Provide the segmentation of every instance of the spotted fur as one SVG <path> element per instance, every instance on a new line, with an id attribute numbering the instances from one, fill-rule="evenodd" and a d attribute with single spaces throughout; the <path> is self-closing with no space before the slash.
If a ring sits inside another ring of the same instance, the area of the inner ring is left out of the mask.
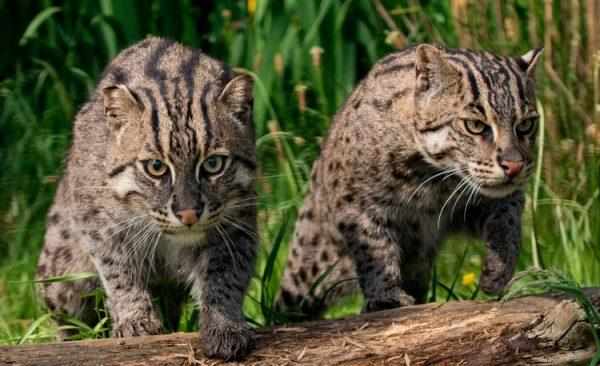
<path id="1" fill-rule="evenodd" d="M 537 117 L 533 72 L 541 50 L 534 50 L 521 57 L 503 57 L 485 52 L 420 45 L 389 55 L 376 64 L 369 74 L 357 87 L 336 116 L 319 158 L 313 168 L 308 194 L 300 211 L 279 298 L 280 305 L 289 309 L 304 305 L 304 311 L 314 314 L 338 296 L 357 290 L 357 281 L 365 297 L 365 312 L 426 301 L 432 266 L 440 245 L 448 234 L 462 232 L 482 239 L 486 242 L 487 253 L 480 280 L 481 289 L 489 293 L 499 293 L 512 276 L 519 250 L 521 232 L 520 221 L 523 204 L 523 189 L 532 170 Z M 324 279 L 311 295 L 310 290 L 314 283 L 325 275 Z"/>
<path id="2" fill-rule="evenodd" d="M 120 53 L 107 68 L 89 102 L 79 111 L 74 124 L 73 142 L 54 203 L 49 213 L 45 243 L 38 267 L 38 279 L 80 272 L 97 272 L 100 280 L 46 283 L 41 290 L 47 305 L 57 316 L 67 315 L 89 320 L 93 309 L 84 299 L 86 294 L 100 285 L 105 290 L 113 326 L 112 335 L 118 337 L 157 334 L 165 328 L 153 301 L 152 286 L 159 282 L 172 283 L 170 300 L 183 298 L 176 291 L 178 282 L 196 298 L 201 310 L 201 334 L 204 353 L 229 360 L 242 357 L 252 348 L 252 333 L 242 315 L 242 302 L 253 268 L 257 243 L 254 181 L 256 164 L 253 126 L 251 121 L 252 81 L 248 76 L 234 73 L 229 67 L 197 50 L 164 39 L 149 38 Z M 163 315 L 176 321 L 178 312 Z"/>

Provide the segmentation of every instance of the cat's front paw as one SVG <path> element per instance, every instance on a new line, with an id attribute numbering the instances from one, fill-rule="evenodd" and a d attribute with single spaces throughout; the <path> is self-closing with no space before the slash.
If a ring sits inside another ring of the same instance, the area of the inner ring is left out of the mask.
<path id="1" fill-rule="evenodd" d="M 391 291 L 388 291 L 380 296 L 375 297 L 366 299 L 365 308 L 364 306 L 363 312 L 371 312 L 395 308 L 404 306 L 415 305 L 415 299 L 400 288 L 397 288 Z"/>
<path id="2" fill-rule="evenodd" d="M 228 361 L 240 360 L 246 356 L 254 347 L 254 331 L 248 327 L 244 322 L 236 322 L 210 323 L 204 324 L 201 333 L 202 348 L 204 355 L 210 358 L 219 358 Z"/>
<path id="3" fill-rule="evenodd" d="M 162 327 L 161 322 L 157 319 L 152 319 L 145 318 L 141 319 L 126 319 L 121 321 L 113 326 L 112 335 L 114 337 L 120 338 L 121 337 L 129 337 L 150 335 L 154 335 L 162 333 Z"/>
<path id="4" fill-rule="evenodd" d="M 488 294 L 500 294 L 511 279 L 514 272 L 516 257 L 510 261 L 504 261 L 497 256 L 488 254 L 485 264 L 480 276 L 480 287 L 482 291 Z"/>
<path id="5" fill-rule="evenodd" d="M 512 272 L 495 272 L 483 271 L 480 277 L 480 287 L 483 292 L 487 294 L 493 295 L 497 295 L 502 293 L 507 284 L 510 280 L 512 276 Z"/>

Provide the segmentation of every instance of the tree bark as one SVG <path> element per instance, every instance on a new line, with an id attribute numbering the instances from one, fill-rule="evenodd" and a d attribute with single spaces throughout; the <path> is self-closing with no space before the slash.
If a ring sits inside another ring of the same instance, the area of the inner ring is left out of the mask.
<path id="1" fill-rule="evenodd" d="M 585 314 L 573 299 L 549 295 L 523 297 L 504 302 L 467 301 L 413 306 L 362 315 L 334 321 L 319 321 L 257 330 L 257 349 L 241 365 L 512 365 L 588 365 L 596 351 L 590 325 L 585 320 Z M 167 335 L 119 339 L 111 339 L 6 347 L 0 347 L 0 365 L 64 366 L 69 365 L 220 365 L 222 361 L 203 359 L 197 334 L 176 333 Z M 596 308 L 600 307 L 600 288 L 585 289 Z"/>

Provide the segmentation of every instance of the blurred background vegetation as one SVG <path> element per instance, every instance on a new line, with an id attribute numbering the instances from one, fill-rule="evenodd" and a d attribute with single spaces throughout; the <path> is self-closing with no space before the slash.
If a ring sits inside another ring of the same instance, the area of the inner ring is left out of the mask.
<path id="1" fill-rule="evenodd" d="M 530 185 L 519 269 L 546 268 L 555 270 L 582 285 L 600 285 L 600 12 L 599 0 L 453 0 L 449 1 L 383 0 L 179 0 L 96 0 L 92 1 L 0 0 L 0 42 L 3 51 L 0 60 L 0 344 L 52 339 L 56 330 L 36 298 L 32 279 L 43 236 L 46 211 L 50 206 L 69 141 L 73 116 L 92 91 L 106 63 L 122 49 L 150 34 L 172 38 L 253 73 L 256 78 L 255 123 L 258 137 L 260 208 L 262 251 L 245 308 L 248 319 L 259 326 L 283 320 L 270 308 L 287 252 L 287 243 L 311 166 L 332 117 L 351 90 L 378 58 L 406 45 L 422 42 L 437 42 L 453 47 L 484 49 L 507 55 L 520 55 L 537 46 L 546 48 L 538 75 L 538 96 L 543 118 L 538 170 Z M 482 244 L 455 237 L 444 248 L 437 263 L 431 301 L 484 297 L 476 291 L 482 251 Z M 92 329 L 76 323 L 83 337 L 105 336 L 105 322 Z M 361 299 L 342 305 L 328 316 L 356 312 Z M 181 331 L 195 329 L 193 310 L 189 310 L 180 324 Z"/>

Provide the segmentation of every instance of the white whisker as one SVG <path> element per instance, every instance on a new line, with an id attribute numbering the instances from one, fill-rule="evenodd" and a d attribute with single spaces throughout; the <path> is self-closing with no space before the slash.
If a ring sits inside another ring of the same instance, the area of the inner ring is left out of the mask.
<path id="1" fill-rule="evenodd" d="M 138 276 L 137 280 L 141 283 L 145 282 L 146 286 L 149 276 L 148 270 L 145 270 L 146 264 L 146 256 L 148 251 L 145 245 L 147 239 L 150 232 L 149 225 L 146 225 L 143 230 L 142 233 L 136 241 L 132 246 L 136 248 L 135 251 L 135 257 L 139 266 L 137 270 L 135 271 Z"/>
<path id="2" fill-rule="evenodd" d="M 461 177 L 461 181 L 448 197 L 442 207 L 438 216 L 437 225 L 438 229 L 442 228 L 441 227 L 441 219 L 443 215 L 443 213 L 446 207 L 450 201 L 459 190 L 466 184 L 468 184 L 468 180 L 467 182 L 463 177 Z"/>
<path id="3" fill-rule="evenodd" d="M 480 188 L 479 184 L 475 183 L 475 184 L 472 188 L 466 203 L 464 210 L 463 219 L 466 224 L 467 218 L 467 211 L 472 198 L 475 196 L 473 195 L 477 195 L 480 189 Z"/>
<path id="4" fill-rule="evenodd" d="M 424 188 L 425 184 L 440 176 L 441 176 L 445 175 L 446 177 L 451 176 L 457 173 L 463 169 L 455 168 L 454 169 L 444 170 L 435 174 L 428 178 L 419 185 L 413 192 L 409 197 L 407 201 L 407 204 L 411 202 L 412 200 L 421 189 Z"/>
<path id="5" fill-rule="evenodd" d="M 129 234 L 134 227 L 144 222 L 144 218 L 148 216 L 149 215 L 144 215 L 144 216 L 136 218 L 131 220 L 129 224 L 125 224 L 121 229 L 115 231 L 112 236 L 122 233 L 125 231 L 124 236 L 124 241 L 128 236 L 129 238 Z"/>
<path id="6" fill-rule="evenodd" d="M 258 205 L 257 203 L 246 203 L 248 204 L 232 205 L 227 207 L 227 210 L 234 210 L 242 208 L 255 207 L 259 206 Z"/>
<path id="7" fill-rule="evenodd" d="M 217 231 L 222 238 L 227 249 L 232 259 L 232 263 L 235 271 L 238 271 L 238 260 L 234 254 L 232 247 L 230 245 L 231 244 L 230 239 L 227 234 L 225 230 L 221 227 L 221 224 L 218 224 L 214 227 L 218 230 Z"/>
<path id="8" fill-rule="evenodd" d="M 223 217 L 224 221 L 238 229 L 248 235 L 254 239 L 258 239 L 258 236 L 256 232 L 249 227 L 239 222 L 235 221 L 236 220 L 232 217 L 225 215 Z"/>
<path id="9" fill-rule="evenodd" d="M 154 261 L 155 257 L 153 254 L 155 249 L 155 245 L 159 242 L 152 240 L 155 235 L 158 236 L 156 231 L 154 231 L 152 227 L 147 229 L 147 234 L 140 240 L 142 244 L 139 245 L 144 249 L 144 254 L 142 259 L 141 264 L 149 268 L 146 270 L 142 270 L 139 272 L 145 272 L 146 274 L 145 280 L 147 286 L 151 274 L 155 272 L 155 265 Z"/>
<path id="10" fill-rule="evenodd" d="M 471 188 L 472 184 L 471 178 L 467 176 L 463 177 L 467 183 L 468 184 L 464 185 L 456 199 L 453 205 L 450 216 L 453 217 L 454 215 L 455 210 L 463 195 L 466 192 Z"/>
<path id="11" fill-rule="evenodd" d="M 111 235 L 111 237 L 113 237 L 131 226 L 135 225 L 149 215 L 145 214 L 144 215 L 134 216 L 135 217 L 130 217 L 119 222 L 115 223 L 108 227 L 103 229 L 106 233 L 113 229 L 118 228 L 118 230 L 115 230 Z"/>
<path id="12" fill-rule="evenodd" d="M 144 240 L 147 234 L 148 229 L 154 224 L 151 222 L 147 222 L 138 230 L 131 236 L 129 236 L 129 231 L 125 239 L 122 243 L 125 247 L 126 253 L 121 264 L 124 265 L 131 263 L 137 267 L 134 273 L 140 272 L 143 265 L 144 256 L 140 256 L 139 250 L 143 247 Z"/>
<path id="13" fill-rule="evenodd" d="M 162 232 L 160 230 L 155 232 L 155 237 L 154 242 L 151 246 L 151 255 L 150 259 L 151 265 L 151 271 L 154 272 L 156 271 L 155 265 L 156 255 L 161 236 L 162 236 Z"/>

